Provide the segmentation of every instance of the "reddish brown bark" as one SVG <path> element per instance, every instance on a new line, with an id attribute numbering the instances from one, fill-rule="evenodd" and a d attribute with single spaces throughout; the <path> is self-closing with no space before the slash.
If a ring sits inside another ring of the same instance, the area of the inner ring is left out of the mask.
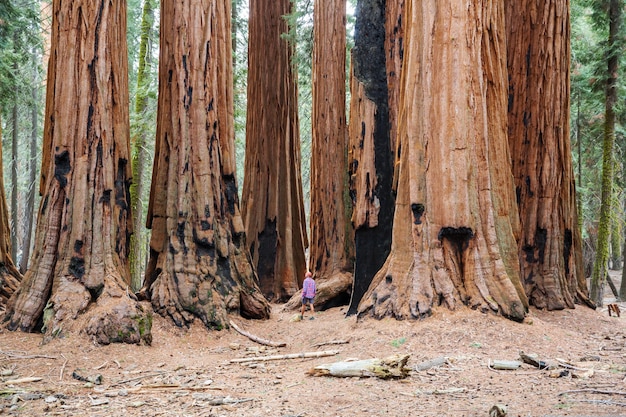
<path id="1" fill-rule="evenodd" d="M 178 326 L 186 326 L 197 317 L 208 327 L 220 329 L 228 326 L 228 313 L 236 313 L 248 318 L 268 318 L 270 306 L 260 293 L 245 242 L 245 235 L 239 209 L 234 158 L 230 0 L 216 0 L 200 3 L 189 0 L 166 0 L 161 3 L 161 46 L 159 73 L 159 103 L 157 121 L 157 142 L 147 226 L 152 229 L 150 261 L 142 294 L 150 299 L 156 311 L 171 318 Z"/>
<path id="2" fill-rule="evenodd" d="M 574 180 L 569 134 L 569 65 L 570 55 L 569 0 L 526 0 L 519 2 L 506 2 L 509 85 L 509 122 L 508 135 L 522 228 L 519 243 L 519 258 L 525 291 L 532 305 L 550 310 L 574 307 L 574 302 L 588 300 L 588 294 L 582 266 L 581 241 L 577 220 Z"/>
<path id="3" fill-rule="evenodd" d="M 484 311 L 494 311 L 516 320 L 523 319 L 528 305 L 518 275 L 515 234 L 517 219 L 506 136 L 506 54 L 504 40 L 504 6 L 502 2 L 474 0 L 469 3 L 457 0 L 419 2 L 408 0 L 406 4 L 407 25 L 400 105 L 399 134 L 401 142 L 401 158 L 391 254 L 375 278 L 359 307 L 359 315 L 388 316 L 405 319 L 418 318 L 431 314 L 432 307 L 442 304 L 451 309 L 464 305 Z"/>
<path id="4" fill-rule="evenodd" d="M 385 8 L 386 12 L 385 19 L 386 35 L 385 40 L 387 79 L 389 99 L 389 115 L 390 137 L 391 148 L 394 152 L 394 190 L 397 190 L 398 172 L 400 156 L 400 142 L 398 139 L 398 121 L 400 90 L 401 85 L 400 82 L 404 52 L 404 38 L 405 0 L 398 0 L 385 2 Z"/>
<path id="5" fill-rule="evenodd" d="M 288 27 L 284 16 L 292 12 L 291 0 L 250 0 L 249 34 L 248 79 L 245 176 L 242 197 L 242 212 L 250 250 L 259 279 L 261 291 L 270 300 L 285 301 L 297 291 L 303 279 L 306 267 L 305 249 L 308 245 L 307 239 L 300 169 L 300 153 L 296 74 L 292 63 L 293 47 L 282 35 L 288 33 Z"/>
<path id="6" fill-rule="evenodd" d="M 86 1 L 63 2 L 55 0 L 53 4 L 52 37 L 47 89 L 41 184 L 42 201 L 39 212 L 32 264 L 21 285 L 8 304 L 6 317 L 10 329 L 35 330 L 41 319 L 47 338 L 82 329 L 98 343 L 151 341 L 151 316 L 129 294 L 128 244 L 132 228 L 129 206 L 129 137 L 126 29 L 126 2 Z"/>

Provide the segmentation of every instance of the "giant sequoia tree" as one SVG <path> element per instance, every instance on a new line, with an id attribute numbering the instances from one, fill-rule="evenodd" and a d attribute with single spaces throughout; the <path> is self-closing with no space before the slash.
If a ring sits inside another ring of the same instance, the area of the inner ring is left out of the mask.
<path id="1" fill-rule="evenodd" d="M 350 190 L 353 206 L 352 221 L 355 232 L 355 266 L 352 297 L 349 309 L 350 314 L 356 313 L 358 304 L 371 283 L 374 276 L 384 263 L 390 250 L 394 207 L 394 199 L 392 191 L 393 167 L 394 157 L 390 140 L 389 99 L 386 70 L 385 21 L 385 0 L 362 0 L 357 3 L 355 29 L 355 45 L 352 51 L 351 102 L 350 106 L 349 145 Z"/>
<path id="2" fill-rule="evenodd" d="M 359 306 L 359 314 L 377 317 L 417 318 L 430 314 L 433 306 L 443 304 L 452 309 L 462 304 L 485 311 L 495 311 L 516 320 L 522 320 L 527 310 L 527 301 L 519 277 L 515 235 L 517 217 L 506 134 L 507 91 L 504 1 L 407 0 L 406 5 L 405 49 L 400 102 L 399 133 L 401 152 L 392 248 L 384 267 L 378 272 Z"/>
<path id="3" fill-rule="evenodd" d="M 347 130 L 345 101 L 346 25 L 345 0 L 320 0 L 314 4 L 314 18 L 313 81 L 311 188 L 311 239 L 309 265 L 318 283 L 317 303 L 322 305 L 329 301 L 346 304 L 349 299 L 352 282 L 353 259 L 352 250 L 353 239 L 349 213 L 346 202 L 348 180 L 346 171 L 347 151 Z"/>
<path id="4" fill-rule="evenodd" d="M 253 268 L 245 243 L 245 234 L 240 214 L 235 174 L 233 117 L 230 0 L 214 0 L 203 2 L 192 0 L 166 0 L 161 3 L 161 24 L 159 76 L 159 101 L 157 121 L 157 140 L 147 224 L 152 230 L 149 264 L 142 293 L 151 300 L 156 312 L 171 317 L 178 326 L 188 325 L 196 316 L 209 328 L 228 327 L 227 314 L 233 312 L 248 318 L 269 318 L 269 306 L 257 287 Z"/>
<path id="5" fill-rule="evenodd" d="M 581 257 L 581 241 L 577 220 L 574 181 L 569 135 L 569 71 L 570 49 L 569 0 L 526 0 L 507 2 L 507 32 L 509 84 L 509 139 L 521 224 L 521 235 L 519 239 L 519 256 L 522 280 L 530 303 L 539 308 L 556 309 L 573 308 L 575 302 L 588 299 Z"/>
<path id="6" fill-rule="evenodd" d="M 288 33 L 288 25 L 283 17 L 291 13 L 291 0 L 250 0 L 248 64 L 248 104 L 246 128 L 246 149 L 245 174 L 242 198 L 242 212 L 250 250 L 258 274 L 261 291 L 268 299 L 284 301 L 294 294 L 302 281 L 306 267 L 305 252 L 307 241 L 300 169 L 300 153 L 296 74 L 292 61 L 293 47 L 282 35 Z"/>
<path id="7" fill-rule="evenodd" d="M 8 303 L 6 317 L 9 328 L 30 331 L 42 326 L 48 336 L 57 336 L 78 326 L 100 343 L 151 341 L 150 316 L 129 294 L 128 248 L 132 227 L 129 207 L 130 163 L 126 29 L 126 2 L 93 1 L 78 0 L 70 2 L 55 0 L 53 4 L 52 36 L 47 88 L 45 124 L 40 189 L 42 196 L 38 219 L 32 264 L 21 285 Z"/>

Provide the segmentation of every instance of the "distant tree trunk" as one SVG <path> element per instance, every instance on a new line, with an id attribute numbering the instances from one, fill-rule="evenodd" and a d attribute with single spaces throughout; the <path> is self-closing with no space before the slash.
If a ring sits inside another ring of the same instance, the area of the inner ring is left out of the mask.
<path id="1" fill-rule="evenodd" d="M 280 36 L 289 32 L 284 16 L 292 12 L 292 2 L 288 0 L 251 0 L 249 14 L 248 82 L 245 174 L 242 198 L 242 212 L 250 250 L 259 279 L 261 291 L 269 300 L 286 301 L 297 291 L 303 280 L 306 267 L 305 250 L 308 245 L 307 239 L 300 166 L 300 151 L 296 72 L 292 61 L 294 46 Z"/>
<path id="2" fill-rule="evenodd" d="M 114 342 L 138 343 L 151 341 L 151 315 L 127 293 L 130 280 L 128 263 L 129 241 L 132 229 L 129 207 L 130 164 L 126 30 L 126 2 L 92 1 L 78 0 L 71 2 L 55 0 L 53 6 L 52 39 L 48 75 L 41 183 L 42 202 L 39 211 L 32 264 L 18 290 L 9 302 L 5 317 L 11 330 L 33 331 L 43 325 L 45 340 L 76 330 L 84 331 L 100 344 Z"/>
<path id="3" fill-rule="evenodd" d="M 12 221 L 10 230 L 11 250 L 11 259 L 17 259 L 17 254 L 18 242 L 17 238 L 19 226 L 18 199 L 18 169 L 17 165 L 18 155 L 19 127 L 19 113 L 17 103 L 14 103 L 12 109 L 12 129 L 11 152 L 11 217 Z M 16 90 L 16 96 L 18 94 Z"/>
<path id="4" fill-rule="evenodd" d="M 605 112 L 603 150 L 602 181 L 601 205 L 597 239 L 597 248 L 591 280 L 591 298 L 599 306 L 603 305 L 604 284 L 608 271 L 611 206 L 613 182 L 613 171 L 614 167 L 613 156 L 613 151 L 615 139 L 615 127 L 616 119 L 615 108 L 618 98 L 618 77 L 620 52 L 618 46 L 620 44 L 618 39 L 622 17 L 622 0 L 610 0 L 608 6 L 609 19 L 608 62 L 605 96 Z"/>
<path id="5" fill-rule="evenodd" d="M 154 16 L 155 0 L 144 0 L 142 15 L 141 31 L 139 51 L 139 60 L 137 74 L 137 90 L 135 106 L 135 113 L 140 116 L 137 131 L 131 139 L 134 149 L 132 163 L 133 180 L 130 188 L 131 196 L 131 205 L 134 218 L 133 223 L 135 227 L 135 231 L 131 238 L 130 255 L 131 286 L 134 290 L 138 290 L 142 284 L 143 257 L 142 253 L 144 249 L 143 218 L 143 205 L 142 198 L 144 191 L 144 167 L 149 154 L 146 149 L 147 137 L 147 121 L 142 117 L 147 109 L 149 78 L 151 64 L 148 47 L 154 24 Z"/>
<path id="6" fill-rule="evenodd" d="M 352 51 L 351 100 L 350 109 L 349 140 L 350 191 L 353 205 L 352 222 L 355 232 L 355 267 L 352 298 L 349 307 L 348 314 L 356 314 L 359 303 L 375 275 L 383 265 L 390 251 L 391 246 L 394 205 L 394 198 L 392 190 L 394 156 L 390 139 L 389 98 L 386 71 L 385 18 L 385 2 L 381 0 L 362 0 L 357 3 L 355 29 L 355 45 Z"/>
<path id="7" fill-rule="evenodd" d="M 309 257 L 309 268 L 317 282 L 316 309 L 323 309 L 346 304 L 350 301 L 353 265 L 353 232 L 351 228 L 348 195 L 347 158 L 347 132 L 345 98 L 346 30 L 345 0 L 319 0 L 314 7 L 313 77 L 311 189 L 311 243 Z M 284 308 L 290 309 L 300 306 L 300 295 L 297 291 Z"/>
<path id="8" fill-rule="evenodd" d="M 11 255 L 11 242 L 10 237 L 9 214 L 6 198 L 4 184 L 4 180 L 2 175 L 0 175 L 0 310 L 4 309 L 8 300 L 18 287 L 22 277 L 14 265 Z M 0 173 L 3 173 L 2 164 L 2 146 L 0 146 Z M 0 120 L 0 145 L 2 142 L 2 124 Z"/>
<path id="9" fill-rule="evenodd" d="M 399 132 L 401 143 L 401 158 L 394 224 L 392 250 L 384 266 L 377 274 L 359 307 L 359 316 L 369 315 L 379 318 L 391 316 L 401 319 L 412 319 L 430 315 L 433 307 L 442 303 L 452 310 L 462 304 L 483 311 L 494 311 L 516 320 L 522 320 L 527 310 L 527 301 L 520 281 L 514 233 L 517 219 L 506 134 L 507 90 L 504 3 L 478 0 L 467 2 L 456 0 L 423 2 L 407 0 L 404 62 L 400 103 Z"/>
<path id="10" fill-rule="evenodd" d="M 530 303 L 538 308 L 551 310 L 575 307 L 574 302 L 588 299 L 586 283 L 582 266 L 582 250 L 577 218 L 574 177 L 570 146 L 569 129 L 570 94 L 569 89 L 570 34 L 568 0 L 526 0 L 506 3 L 509 83 L 509 143 L 521 223 L 521 235 L 519 239 L 519 259 L 524 287 Z"/>
<path id="11" fill-rule="evenodd" d="M 29 157 L 28 161 L 29 178 L 24 217 L 24 238 L 22 246 L 22 252 L 19 264 L 20 273 L 24 274 L 28 267 L 28 263 L 30 255 L 34 217 L 34 208 L 36 184 L 37 162 L 38 124 L 38 112 L 39 102 L 38 85 L 32 86 L 31 123 L 31 135 L 29 147 Z M 39 77 L 35 74 L 34 80 L 37 81 Z M 37 68 L 36 62 L 32 62 Z"/>
<path id="12" fill-rule="evenodd" d="M 159 101 L 157 121 L 157 140 L 148 214 L 148 227 L 152 229 L 149 263 L 142 293 L 150 299 L 155 310 L 164 316 L 169 316 L 179 326 L 187 326 L 197 317 L 209 328 L 219 329 L 228 327 L 228 313 L 237 313 L 247 318 L 268 318 L 270 310 L 257 285 L 249 254 L 245 246 L 245 235 L 240 213 L 234 166 L 234 137 L 232 107 L 232 68 L 229 0 L 213 0 L 203 3 L 187 0 L 166 0 L 161 2 L 161 25 L 159 72 Z"/>

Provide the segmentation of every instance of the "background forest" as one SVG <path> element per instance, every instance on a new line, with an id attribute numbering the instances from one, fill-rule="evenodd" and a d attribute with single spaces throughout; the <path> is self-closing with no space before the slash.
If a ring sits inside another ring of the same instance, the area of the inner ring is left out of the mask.
<path id="1" fill-rule="evenodd" d="M 622 23 L 623 1 L 571 0 L 571 144 L 575 175 L 580 229 L 582 234 L 585 276 L 591 278 L 595 264 L 603 264 L 606 258 L 611 269 L 622 269 L 625 237 L 624 224 L 626 205 L 626 142 L 624 92 L 624 37 L 626 29 Z M 45 66 L 47 59 L 51 7 L 47 2 L 17 0 L 12 2 L 0 1 L 0 97 L 4 184 L 10 211 L 12 257 L 22 273 L 27 270 L 33 239 L 38 193 L 46 77 Z M 131 135 L 134 174 L 132 189 L 135 231 L 131 269 L 133 290 L 141 288 L 149 253 L 149 233 L 145 227 L 156 131 L 159 42 L 159 3 L 155 0 L 128 0 L 128 47 Z M 296 48 L 292 66 L 297 69 L 301 167 L 305 211 L 308 215 L 311 206 L 310 195 L 311 128 L 312 108 L 313 0 L 293 0 L 295 12 L 284 17 L 293 30 L 283 35 Z M 234 74 L 234 108 L 237 172 L 240 194 L 244 174 L 248 64 L 248 5 L 246 0 L 232 0 L 232 39 Z M 353 44 L 355 0 L 348 0 L 347 45 L 349 51 Z M 622 299 L 626 294 L 626 288 L 622 288 Z"/>

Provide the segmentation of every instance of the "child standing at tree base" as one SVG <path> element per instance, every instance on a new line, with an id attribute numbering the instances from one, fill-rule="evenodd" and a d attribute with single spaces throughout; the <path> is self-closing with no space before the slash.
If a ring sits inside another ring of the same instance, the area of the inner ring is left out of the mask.
<path id="1" fill-rule="evenodd" d="M 305 275 L 305 279 L 303 283 L 302 294 L 301 319 L 304 319 L 304 314 L 307 303 L 309 305 L 312 313 L 315 313 L 314 309 L 314 305 L 313 301 L 316 293 L 316 284 L 312 277 L 311 271 L 307 271 Z M 314 319 L 313 315 L 310 320 Z"/>

